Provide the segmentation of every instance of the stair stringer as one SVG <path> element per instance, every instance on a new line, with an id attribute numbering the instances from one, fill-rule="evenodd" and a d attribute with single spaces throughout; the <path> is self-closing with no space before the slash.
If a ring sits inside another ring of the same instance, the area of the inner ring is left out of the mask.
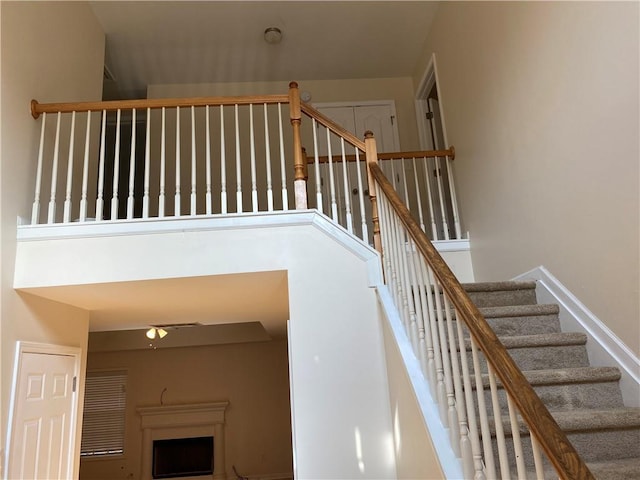
<path id="1" fill-rule="evenodd" d="M 590 364 L 594 366 L 609 366 L 616 365 L 620 370 L 621 374 L 620 385 L 625 405 L 629 407 L 640 407 L 640 360 L 626 345 L 620 338 L 616 335 L 594 314 L 582 303 L 554 276 L 544 266 L 540 266 L 514 278 L 517 281 L 532 280 L 536 281 L 536 296 L 540 304 L 556 304 L 560 307 L 559 317 L 562 331 L 582 332 L 586 334 L 588 338 L 586 346 Z"/>
<path id="2" fill-rule="evenodd" d="M 434 401 L 419 362 L 414 352 L 390 293 L 386 285 L 379 285 L 376 290 L 381 311 L 380 315 L 385 346 L 388 377 L 393 370 L 389 364 L 395 353 L 400 356 L 409 385 L 423 422 L 422 426 L 426 431 L 433 449 L 445 479 L 459 479 L 464 477 L 460 458 L 456 457 L 451 444 L 451 439 L 449 431 L 441 421 L 437 405 Z M 394 444 L 396 451 L 396 466 L 398 478 L 420 478 L 415 475 L 421 473 L 420 467 L 425 468 L 424 463 L 428 457 L 427 451 L 423 453 L 421 459 L 410 459 L 408 468 L 404 466 L 397 404 L 394 400 L 394 382 L 392 378 L 388 378 L 390 399 L 392 409 L 391 413 L 394 433 Z M 435 479 L 433 470 L 430 477 Z M 422 465 L 414 465 L 422 461 Z M 392 353 L 391 349 L 398 350 Z"/>

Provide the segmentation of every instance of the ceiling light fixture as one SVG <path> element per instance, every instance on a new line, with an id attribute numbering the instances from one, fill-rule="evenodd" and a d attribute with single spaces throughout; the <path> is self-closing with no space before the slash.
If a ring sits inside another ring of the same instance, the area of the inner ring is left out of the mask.
<path id="1" fill-rule="evenodd" d="M 264 30 L 264 40 L 269 44 L 277 44 L 281 42 L 282 38 L 282 32 L 279 28 L 275 27 L 270 27 Z"/>
<path id="2" fill-rule="evenodd" d="M 147 338 L 151 339 L 155 339 L 157 335 L 160 339 L 164 338 L 167 334 L 168 332 L 162 328 L 152 327 L 150 329 L 146 331 L 146 334 Z"/>

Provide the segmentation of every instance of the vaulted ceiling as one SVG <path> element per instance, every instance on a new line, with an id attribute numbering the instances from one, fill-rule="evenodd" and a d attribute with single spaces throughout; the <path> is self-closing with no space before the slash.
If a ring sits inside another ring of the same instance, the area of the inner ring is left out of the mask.
<path id="1" fill-rule="evenodd" d="M 146 96 L 146 86 L 152 84 L 238 82 L 291 80 L 394 77 L 412 75 L 439 2 L 421 1 L 237 1 L 91 1 L 91 6 L 106 35 L 107 46 L 106 64 L 117 81 L 111 97 L 138 98 Z M 278 27 L 283 33 L 282 41 L 275 45 L 266 43 L 263 37 L 265 28 Z"/>

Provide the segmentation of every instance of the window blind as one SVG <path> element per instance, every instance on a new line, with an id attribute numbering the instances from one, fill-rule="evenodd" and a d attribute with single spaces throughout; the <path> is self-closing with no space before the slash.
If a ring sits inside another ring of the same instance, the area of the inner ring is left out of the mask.
<path id="1" fill-rule="evenodd" d="M 126 395 L 126 372 L 104 372 L 88 373 L 86 378 L 83 423 L 81 445 L 81 456 L 122 455 L 124 450 L 125 417 Z"/>

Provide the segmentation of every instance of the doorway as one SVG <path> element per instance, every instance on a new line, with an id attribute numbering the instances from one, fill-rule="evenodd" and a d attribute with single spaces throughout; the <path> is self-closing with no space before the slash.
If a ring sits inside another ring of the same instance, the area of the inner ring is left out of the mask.
<path id="1" fill-rule="evenodd" d="M 449 145 L 442 109 L 442 99 L 438 81 L 436 58 L 433 53 L 421 82 L 416 92 L 415 102 L 420 145 L 423 150 L 440 150 L 447 149 Z M 447 240 L 457 238 L 462 238 L 458 219 L 455 214 L 457 210 L 452 168 L 450 158 L 440 157 L 435 159 L 429 159 L 429 185 L 431 192 L 438 196 L 438 201 L 434 201 L 434 215 L 441 220 L 437 238 Z"/>
<path id="2" fill-rule="evenodd" d="M 74 471 L 74 457 L 76 438 L 76 423 L 78 407 L 77 378 L 79 377 L 81 352 L 80 348 L 24 342 L 18 342 L 16 352 L 12 397 L 9 418 L 9 427 L 6 456 L 7 460 L 7 478 L 40 479 L 70 479 L 78 476 Z"/>

